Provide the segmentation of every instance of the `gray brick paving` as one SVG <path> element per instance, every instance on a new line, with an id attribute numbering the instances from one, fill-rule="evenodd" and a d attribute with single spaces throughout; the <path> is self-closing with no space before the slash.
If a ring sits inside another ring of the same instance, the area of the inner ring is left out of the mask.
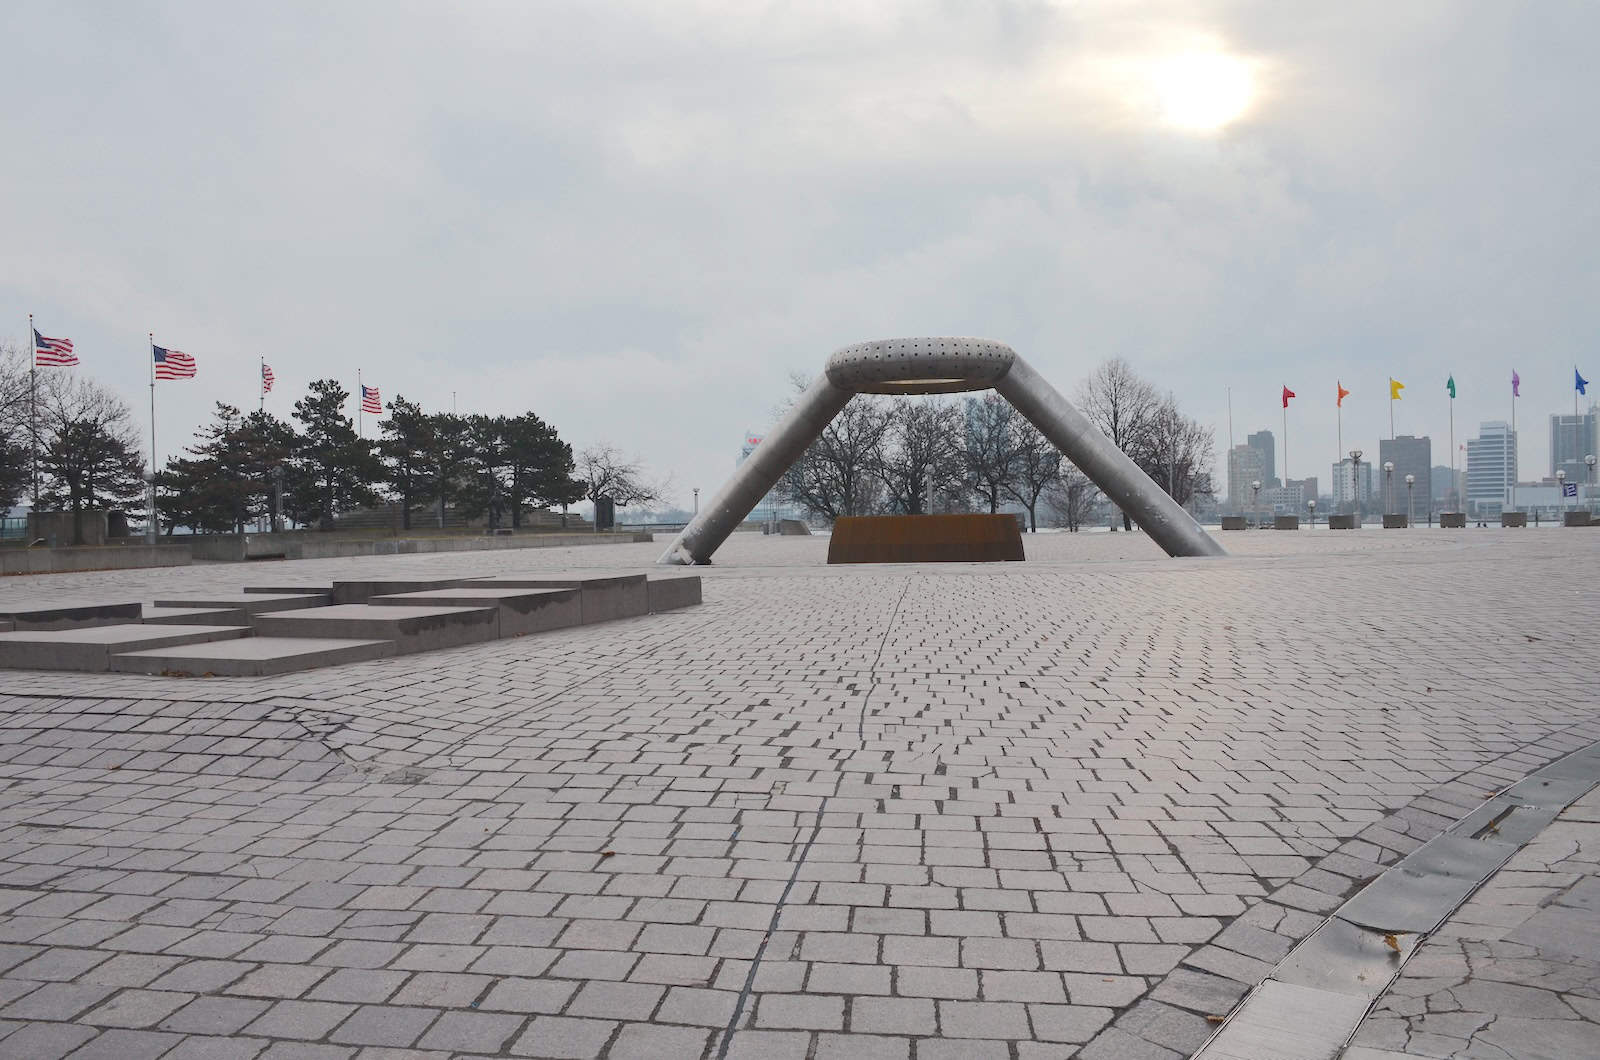
<path id="1" fill-rule="evenodd" d="M 823 540 L 735 537 L 707 571 L 704 606 L 670 615 L 277 678 L 222 680 L 7 673 L 0 694 L 0 1052 L 6 1055 L 666 1057 L 1171 1057 L 1185 1054 L 1251 984 L 1362 882 L 1534 767 L 1600 736 L 1584 635 L 1600 605 L 1600 555 L 1581 531 L 1230 535 L 1234 558 L 1204 563 L 1167 561 L 1140 535 L 1040 536 L 1025 566 L 825 568 Z M 657 546 L 304 562 L 295 577 L 492 574 L 522 569 L 645 569 Z M 5 600 L 131 599 L 238 588 L 260 572 L 226 565 L 6 580 Z M 1409 1033 L 1469 1040 L 1466 1020 L 1434 1018 Z M 1512 998 L 1503 988 L 1467 995 L 1487 1012 Z"/>

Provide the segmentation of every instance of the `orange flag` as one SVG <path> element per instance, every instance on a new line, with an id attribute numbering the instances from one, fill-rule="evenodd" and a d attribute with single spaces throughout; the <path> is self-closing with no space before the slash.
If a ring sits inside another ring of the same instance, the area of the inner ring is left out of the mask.
<path id="1" fill-rule="evenodd" d="M 1336 382 L 1337 392 L 1336 406 L 1342 407 L 1342 401 L 1344 397 L 1349 395 L 1350 391 L 1342 387 L 1342 383 Z"/>

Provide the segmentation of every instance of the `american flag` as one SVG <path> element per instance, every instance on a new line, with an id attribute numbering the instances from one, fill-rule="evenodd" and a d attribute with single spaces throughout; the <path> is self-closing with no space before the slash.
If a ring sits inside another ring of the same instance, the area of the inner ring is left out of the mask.
<path id="1" fill-rule="evenodd" d="M 73 344 L 70 339 L 44 337 L 35 328 L 33 332 L 35 361 L 36 366 L 73 366 L 80 363 L 73 351 Z"/>
<path id="2" fill-rule="evenodd" d="M 379 388 L 362 385 L 362 401 L 361 408 L 364 413 L 375 414 L 382 414 L 382 405 Z"/>
<path id="3" fill-rule="evenodd" d="M 155 379 L 162 380 L 193 378 L 197 373 L 196 362 L 192 356 L 180 351 L 171 350 L 152 345 L 155 368 Z"/>
<path id="4" fill-rule="evenodd" d="M 271 367 L 263 362 L 261 366 L 261 379 L 262 393 L 265 394 L 270 392 L 275 381 L 275 377 Z"/>

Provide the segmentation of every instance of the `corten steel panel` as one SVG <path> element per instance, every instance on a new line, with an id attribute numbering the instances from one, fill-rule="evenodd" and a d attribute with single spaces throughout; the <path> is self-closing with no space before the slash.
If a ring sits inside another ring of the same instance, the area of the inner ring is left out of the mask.
<path id="1" fill-rule="evenodd" d="M 828 563 L 996 562 L 1025 560 L 1018 520 L 1012 515 L 960 514 L 948 515 L 841 517 L 835 524 L 829 546 Z"/>

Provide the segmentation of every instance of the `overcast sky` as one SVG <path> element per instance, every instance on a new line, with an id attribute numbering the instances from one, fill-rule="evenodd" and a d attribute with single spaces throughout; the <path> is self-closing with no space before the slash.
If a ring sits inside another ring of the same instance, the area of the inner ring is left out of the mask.
<path id="1" fill-rule="evenodd" d="M 766 428 L 795 371 L 811 374 L 841 344 L 908 334 L 971 334 L 1008 341 L 1068 395 L 1098 360 L 1120 355 L 1216 428 L 1219 464 L 1227 441 L 1226 388 L 1232 386 L 1234 434 L 1280 425 L 1279 387 L 1292 387 L 1288 471 L 1327 479 L 1335 455 L 1334 382 L 1347 386 L 1344 442 L 1372 450 L 1388 430 L 1387 377 L 1407 383 L 1396 428 L 1435 437 L 1435 463 L 1448 463 L 1446 376 L 1457 377 L 1456 440 L 1510 413 L 1509 374 L 1520 371 L 1523 478 L 1547 474 L 1547 413 L 1572 410 L 1572 365 L 1598 381 L 1596 223 L 1599 4 L 1587 3 L 1064 3 L 461 2 L 166 3 L 8 0 L 0 9 L 0 143 L 0 332 L 20 343 L 30 310 L 45 334 L 72 337 L 84 366 L 148 414 L 146 331 L 200 361 L 198 381 L 159 384 L 161 450 L 187 440 L 215 400 L 254 405 L 259 354 L 278 374 L 268 407 L 285 415 L 313 377 L 357 378 L 439 410 L 539 413 L 578 447 L 603 440 L 644 457 L 687 507 L 691 487 L 713 490 L 730 474 L 743 432 Z"/>

